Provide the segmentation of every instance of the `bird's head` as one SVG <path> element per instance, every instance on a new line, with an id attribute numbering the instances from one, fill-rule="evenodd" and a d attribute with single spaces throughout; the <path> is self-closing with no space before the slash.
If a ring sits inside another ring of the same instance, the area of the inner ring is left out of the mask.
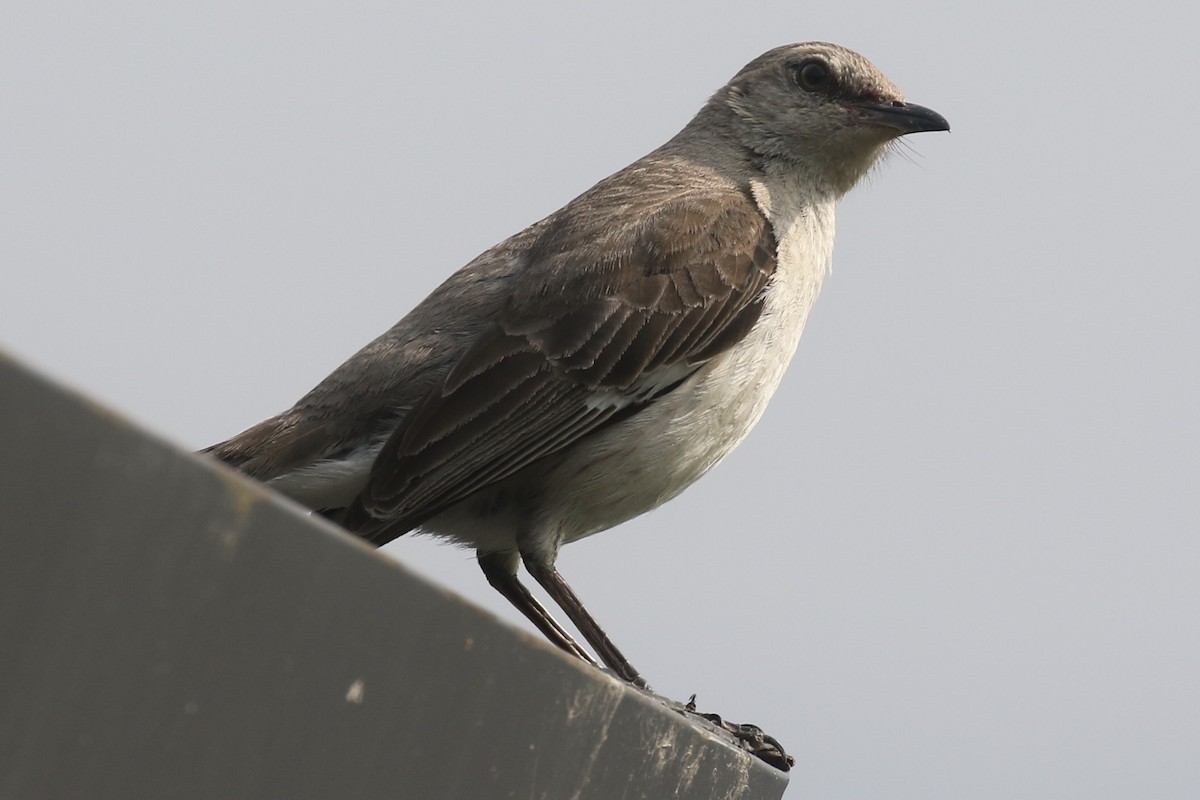
<path id="1" fill-rule="evenodd" d="M 745 66 L 709 103 L 725 113 L 733 135 L 768 164 L 774 162 L 805 173 L 841 196 L 879 159 L 889 143 L 904 134 L 925 131 L 949 131 L 947 119 L 932 110 L 905 101 L 900 91 L 874 65 L 856 53 L 836 45 L 818 42 L 789 45 L 772 49 Z"/>

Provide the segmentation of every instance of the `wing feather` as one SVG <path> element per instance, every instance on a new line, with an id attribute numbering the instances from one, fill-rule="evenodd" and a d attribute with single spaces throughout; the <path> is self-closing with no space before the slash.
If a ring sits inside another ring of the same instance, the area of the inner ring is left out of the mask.
<path id="1" fill-rule="evenodd" d="M 775 268 L 776 245 L 770 226 L 748 195 L 731 189 L 719 193 L 706 186 L 706 192 L 676 194 L 641 217 L 638 224 L 616 229 L 594 203 L 574 212 L 570 205 L 547 225 L 528 251 L 528 266 L 515 278 L 509 301 L 498 319 L 477 336 L 439 386 L 426 394 L 403 420 L 379 453 L 366 487 L 344 516 L 344 525 L 381 544 L 433 517 L 446 508 L 636 411 L 674 388 L 703 363 L 730 348 L 751 329 L 762 311 L 763 294 Z"/>

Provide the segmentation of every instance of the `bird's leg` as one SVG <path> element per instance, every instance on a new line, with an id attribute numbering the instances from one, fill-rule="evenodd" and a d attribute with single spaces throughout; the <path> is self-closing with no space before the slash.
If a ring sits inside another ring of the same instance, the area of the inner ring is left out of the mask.
<path id="1" fill-rule="evenodd" d="M 554 644 L 563 650 L 595 666 L 600 666 L 595 659 L 576 642 L 517 578 L 518 555 L 514 552 L 478 552 L 477 560 L 489 583 L 523 614 Z"/>
<path id="2" fill-rule="evenodd" d="M 579 598 L 552 564 L 540 563 L 531 558 L 525 558 L 524 563 L 530 573 L 563 610 L 595 650 L 603 662 L 622 679 L 642 689 L 648 689 L 649 685 L 616 647 L 583 605 Z"/>

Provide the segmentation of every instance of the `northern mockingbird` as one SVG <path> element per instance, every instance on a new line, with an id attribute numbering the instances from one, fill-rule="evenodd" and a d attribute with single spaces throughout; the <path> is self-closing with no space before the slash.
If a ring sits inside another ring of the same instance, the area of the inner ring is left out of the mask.
<path id="1" fill-rule="evenodd" d="M 644 687 L 644 681 L 598 625 L 554 566 L 560 547 L 649 511 L 680 493 L 725 457 L 757 423 L 791 358 L 831 260 L 835 204 L 902 134 L 950 129 L 942 115 L 905 101 L 897 88 L 865 58 L 834 44 L 804 43 L 773 49 L 747 64 L 672 140 L 461 268 L 391 329 L 359 351 L 291 408 L 206 451 L 380 546 L 415 528 L 474 548 L 487 580 L 561 649 L 596 664 L 517 578 L 520 563 L 561 607 L 608 667 L 625 680 Z"/>

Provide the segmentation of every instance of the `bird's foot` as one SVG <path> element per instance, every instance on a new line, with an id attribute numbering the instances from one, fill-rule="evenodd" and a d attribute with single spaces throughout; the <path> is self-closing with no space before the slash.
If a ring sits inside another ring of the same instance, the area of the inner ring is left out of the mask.
<path id="1" fill-rule="evenodd" d="M 635 673 L 631 676 L 624 679 L 635 688 L 653 694 L 653 690 L 645 679 L 639 674 Z"/>
<path id="2" fill-rule="evenodd" d="M 648 683 L 645 678 L 635 671 L 631 672 L 627 672 L 619 671 L 603 665 L 598 665 L 598 669 L 605 674 L 613 677 L 635 688 L 659 698 L 662 699 L 652 688 Z"/>
<path id="3" fill-rule="evenodd" d="M 740 743 L 743 748 L 768 764 L 781 771 L 788 772 L 795 763 L 794 757 L 786 753 L 778 740 L 767 734 L 758 726 L 751 724 L 740 724 L 724 720 L 720 715 L 713 713 L 705 713 L 697 711 L 695 700 L 697 695 L 693 694 L 685 704 L 677 709 L 686 716 L 699 717 L 729 733 Z"/>

